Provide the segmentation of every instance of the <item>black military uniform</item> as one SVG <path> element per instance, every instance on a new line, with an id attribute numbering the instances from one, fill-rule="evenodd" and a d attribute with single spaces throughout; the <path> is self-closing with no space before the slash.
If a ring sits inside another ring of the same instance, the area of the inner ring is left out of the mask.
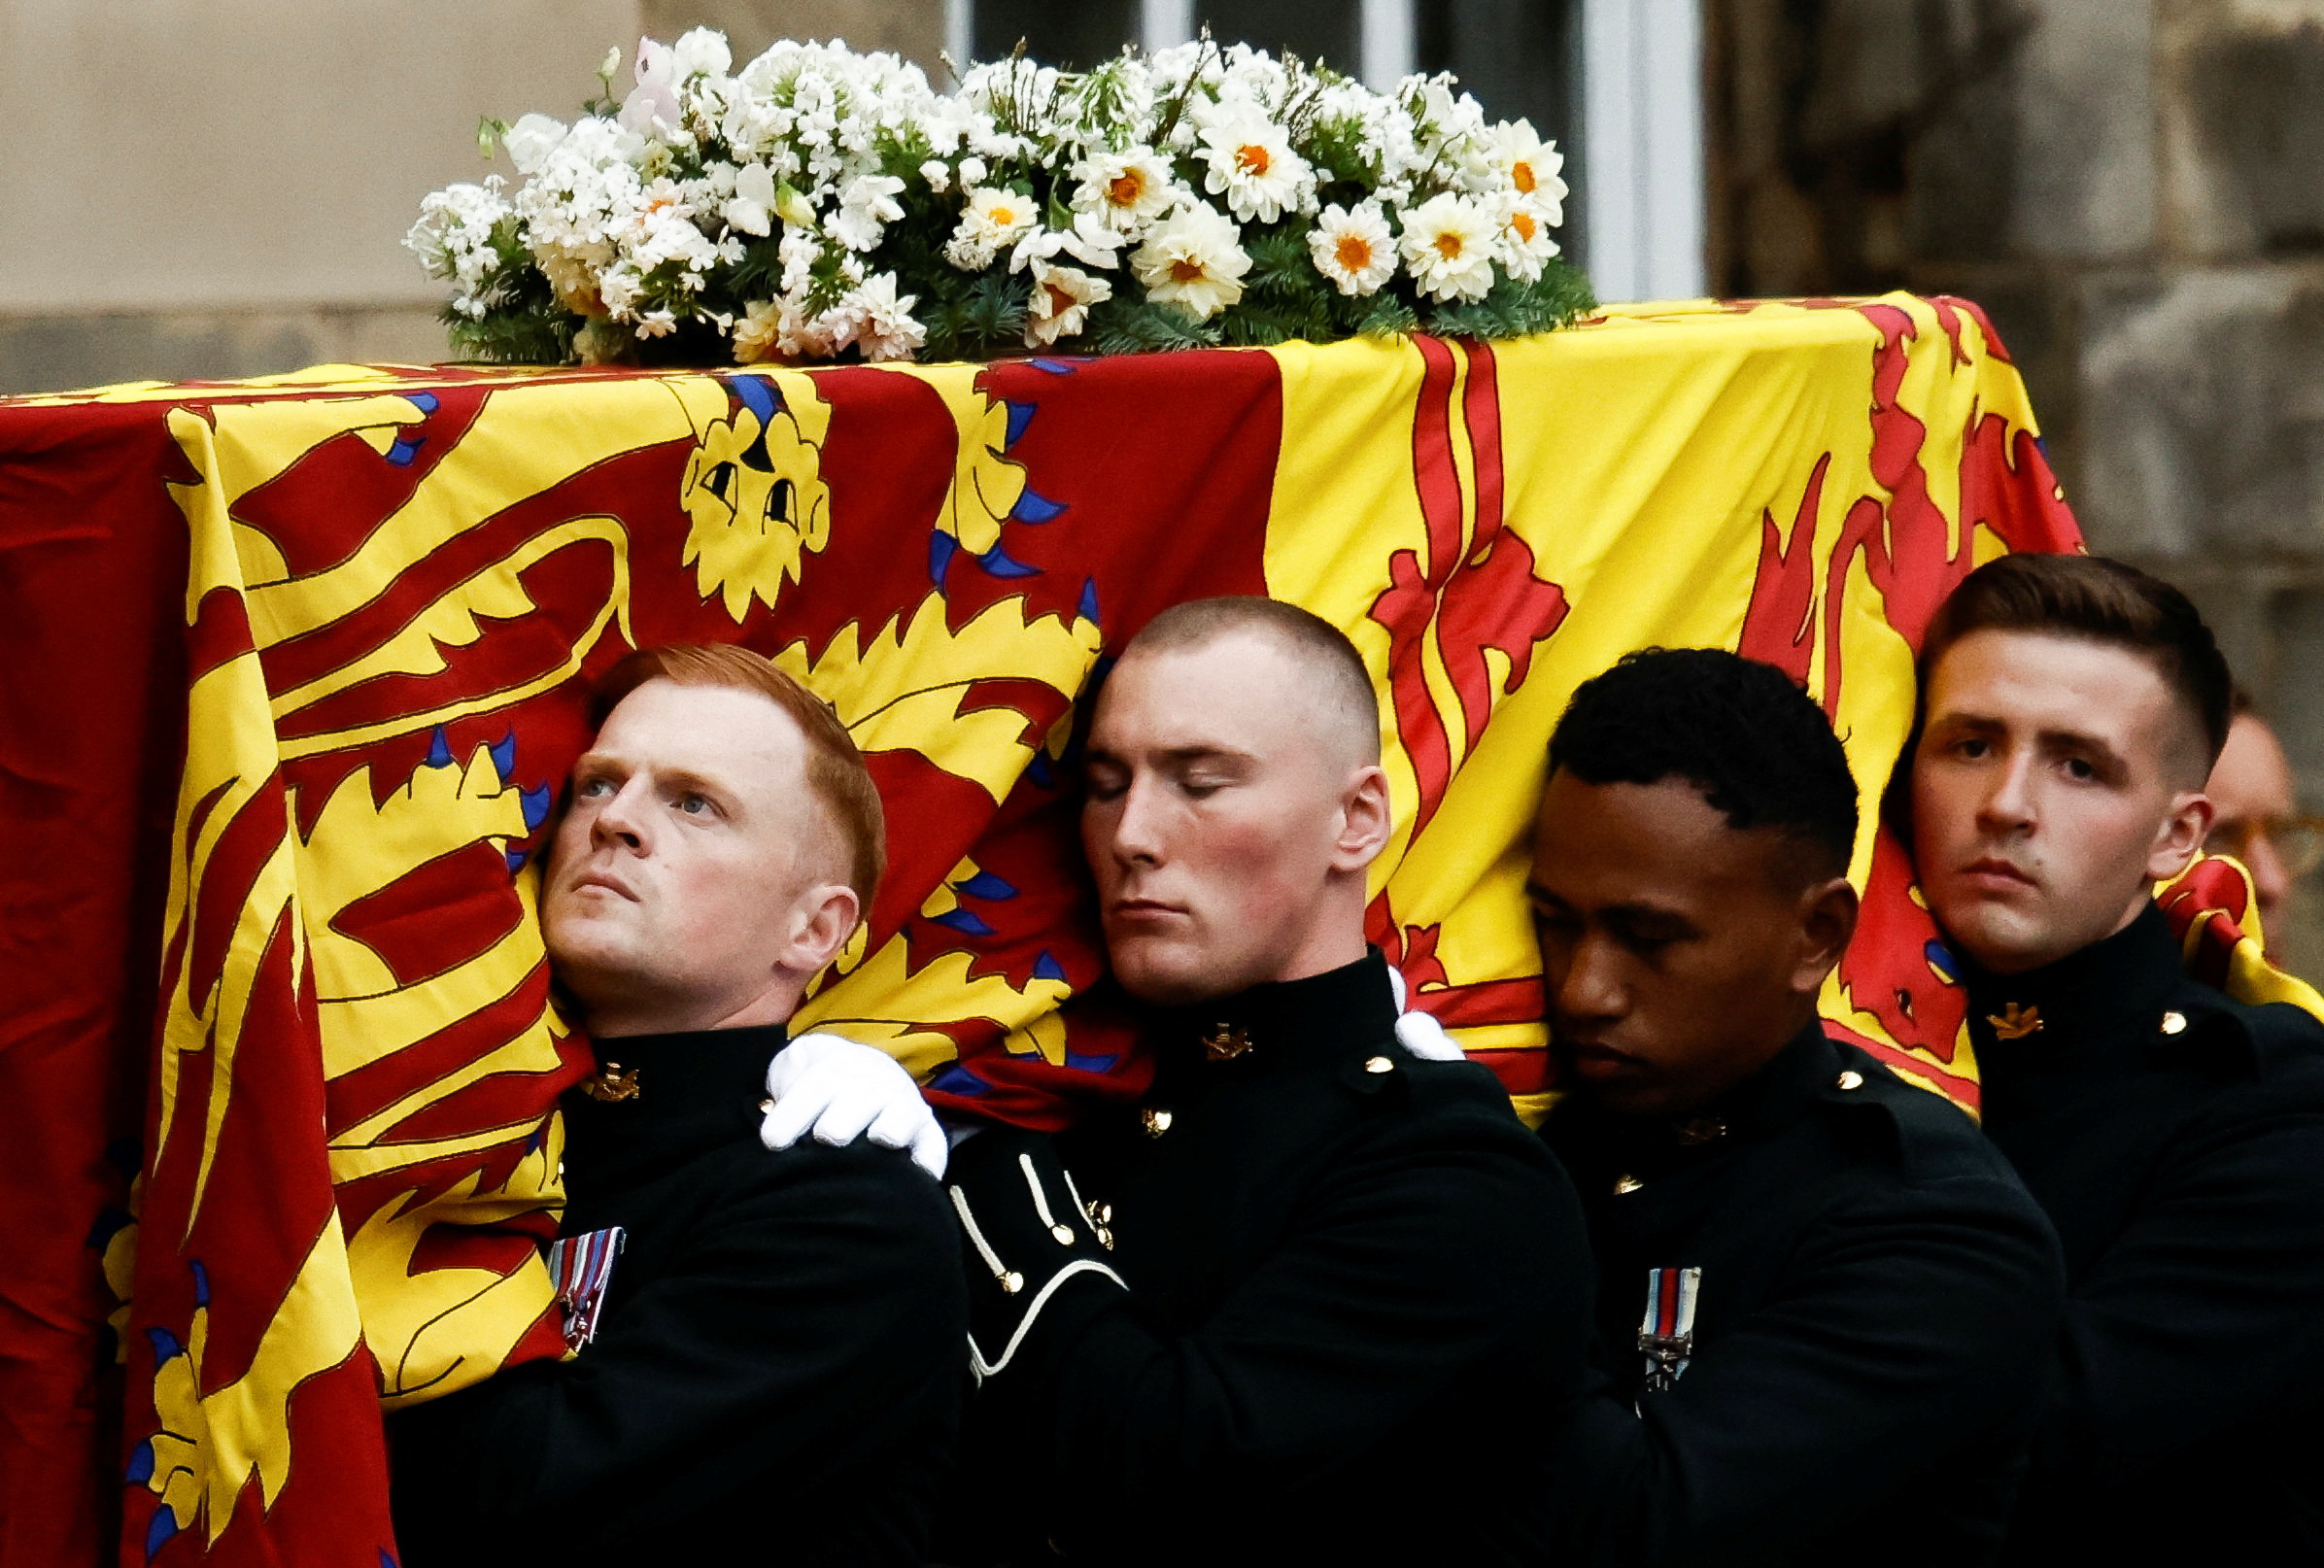
<path id="1" fill-rule="evenodd" d="M 1552 1501 L 1562 1560 L 1599 1564 L 1963 1565 L 1994 1560 L 2024 1458 L 2035 1383 L 2056 1327 L 2062 1284 L 2056 1243 L 2038 1209 L 1965 1115 L 1812 1026 L 1717 1107 L 1683 1120 L 1619 1118 L 1576 1095 L 1554 1111 L 1544 1130 L 1581 1190 L 1597 1265 L 1601 1392 L 1586 1404 L 1558 1465 Z"/>
<path id="2" fill-rule="evenodd" d="M 2057 1225 L 2069 1273 L 2068 1312 L 2009 1554 L 2025 1562 L 2152 1560 L 2240 1562 L 2324 1559 L 2324 1026 L 2291 1006 L 2244 1006 L 2186 977 L 2167 918 L 2151 907 L 2122 932 L 2044 970 L 2010 977 L 1970 971 L 1971 1028 L 1982 1070 L 1986 1127 Z"/>
<path id="3" fill-rule="evenodd" d="M 1116 1563 L 1492 1563 L 1540 1561 L 1530 1501 L 1539 1496 L 1548 1432 L 1582 1385 L 1589 1302 L 1586 1245 L 1572 1190 L 1484 1067 L 1414 1059 L 1395 1040 L 1396 1003 L 1378 954 L 1329 973 L 1253 990 L 1154 1022 L 1158 1075 L 1145 1101 L 1051 1141 L 996 1129 L 957 1148 L 951 1177 L 969 1234 L 974 1354 L 982 1378 L 963 1448 L 973 1465 L 962 1522 L 986 1527 L 982 1556 Z"/>
<path id="4" fill-rule="evenodd" d="M 768 1561 L 830 1564 L 919 1564 L 966 1385 L 959 1362 L 966 1312 L 956 1227 L 939 1186 L 900 1152 L 863 1144 L 835 1149 L 809 1141 L 770 1153 L 756 1136 L 766 1068 L 786 1038 L 776 1026 L 609 1040 L 600 1052 L 635 1073 L 635 1097 L 612 1102 L 566 1096 L 567 1236 L 620 1225 L 628 1232 L 596 1338 L 573 1360 L 530 1362 L 390 1418 L 394 1516 L 407 1568 L 448 1563 L 725 1562 L 740 1543 Z"/>

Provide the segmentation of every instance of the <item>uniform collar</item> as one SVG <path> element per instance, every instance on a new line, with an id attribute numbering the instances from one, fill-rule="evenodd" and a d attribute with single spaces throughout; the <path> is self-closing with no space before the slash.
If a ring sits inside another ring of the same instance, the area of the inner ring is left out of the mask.
<path id="1" fill-rule="evenodd" d="M 2127 1039 L 2167 1040 L 2159 1026 L 2184 976 L 2179 944 L 2163 913 L 2151 901 L 2127 927 L 2046 967 L 2017 974 L 1995 974 L 1962 958 L 1963 976 L 1968 997 L 1971 1040 L 1981 1056 L 2054 1055 L 2073 1046 Z"/>
<path id="2" fill-rule="evenodd" d="M 1833 1083 L 1842 1069 L 1839 1054 L 1818 1019 L 1805 1027 L 1756 1072 L 1711 1105 L 1682 1116 L 1623 1116 L 1605 1110 L 1577 1094 L 1552 1117 L 1550 1125 L 1554 1143 L 1575 1138 L 1596 1147 L 1602 1155 L 1634 1165 L 1643 1160 L 1664 1169 L 1773 1134 L 1798 1119 Z"/>
<path id="3" fill-rule="evenodd" d="M 668 1161 L 680 1160 L 752 1131 L 759 1121 L 769 1063 L 789 1041 L 783 1025 L 764 1025 L 716 1030 L 619 1037 L 592 1042 L 598 1066 L 594 1074 L 562 1097 L 569 1152 L 577 1179 L 586 1174 L 620 1184 Z M 628 1083 L 634 1091 L 615 1100 L 588 1093 L 591 1083 Z"/>
<path id="4" fill-rule="evenodd" d="M 1178 1070 L 1243 1074 L 1265 1073 L 1296 1065 L 1319 1065 L 1355 1051 L 1373 1049 L 1393 1036 L 1398 1011 L 1384 957 L 1374 948 L 1361 960 L 1326 972 L 1295 980 L 1263 984 L 1210 1002 L 1164 1009 L 1155 1020 L 1162 1060 Z"/>

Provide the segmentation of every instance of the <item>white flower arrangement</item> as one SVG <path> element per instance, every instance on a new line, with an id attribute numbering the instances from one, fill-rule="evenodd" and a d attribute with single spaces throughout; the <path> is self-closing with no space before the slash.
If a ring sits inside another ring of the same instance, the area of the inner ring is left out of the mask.
<path id="1" fill-rule="evenodd" d="M 1321 67 L 1207 40 L 1068 74 L 1018 57 L 971 67 L 948 94 L 894 54 L 782 42 L 735 72 L 723 35 L 698 28 L 669 45 L 640 41 L 628 93 L 613 101 L 619 51 L 599 70 L 604 91 L 570 124 L 535 113 L 483 131 L 506 151 L 520 181 L 455 185 L 427 196 L 405 244 L 456 290 L 445 312 L 455 346 L 479 358 L 537 361 L 724 362 L 979 358 L 1029 351 L 1097 353 L 1433 331 L 1498 338 L 1560 325 L 1591 302 L 1551 235 L 1563 218 L 1562 155 L 1522 120 L 1493 124 L 1449 76 L 1410 77 L 1384 95 Z"/>

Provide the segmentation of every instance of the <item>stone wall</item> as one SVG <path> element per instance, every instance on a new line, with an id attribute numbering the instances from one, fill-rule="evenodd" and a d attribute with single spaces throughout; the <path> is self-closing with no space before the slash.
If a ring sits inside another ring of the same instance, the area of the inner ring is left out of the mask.
<path id="1" fill-rule="evenodd" d="M 2132 559 L 2182 584 L 2205 609 L 2240 677 L 2283 735 L 2308 810 L 2324 809 L 2324 0 L 1710 0 L 1713 277 L 1722 292 L 1790 294 L 1906 288 L 1965 294 L 1985 303 L 2028 377 L 2048 444 L 2094 550 Z M 2289 946 L 2297 968 L 2324 975 L 2324 908 L 2311 886 Z"/>

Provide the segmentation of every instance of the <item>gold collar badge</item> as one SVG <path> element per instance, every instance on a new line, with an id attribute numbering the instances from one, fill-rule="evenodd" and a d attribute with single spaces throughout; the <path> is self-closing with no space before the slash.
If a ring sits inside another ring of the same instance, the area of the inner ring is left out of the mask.
<path id="1" fill-rule="evenodd" d="M 633 1068 L 624 1071 L 618 1062 L 606 1062 L 597 1074 L 583 1081 L 580 1086 L 582 1093 L 595 1100 L 605 1103 L 617 1103 L 636 1099 L 639 1095 L 638 1071 Z"/>
<path id="2" fill-rule="evenodd" d="M 2006 1004 L 2001 1013 L 1987 1015 L 1987 1021 L 1994 1027 L 1998 1040 L 2006 1041 L 2022 1039 L 2041 1031 L 2044 1026 L 2037 1006 L 2021 1006 L 2014 1003 Z"/>
<path id="3" fill-rule="evenodd" d="M 1246 1030 L 1241 1026 L 1220 1021 L 1202 1037 L 1207 1058 L 1213 1062 L 1228 1061 L 1239 1057 L 1250 1049 L 1251 1042 Z"/>

